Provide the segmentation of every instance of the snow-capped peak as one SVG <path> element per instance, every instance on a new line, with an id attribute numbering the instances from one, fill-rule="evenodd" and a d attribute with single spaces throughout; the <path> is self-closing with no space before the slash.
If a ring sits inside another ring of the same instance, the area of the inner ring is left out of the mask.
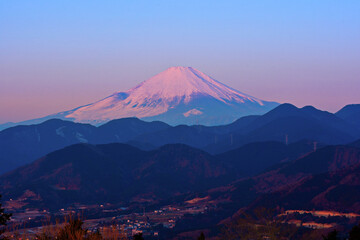
<path id="1" fill-rule="evenodd" d="M 207 95 L 223 102 L 233 101 L 240 102 L 244 102 L 245 99 L 251 101 L 256 101 L 260 104 L 262 104 L 260 100 L 237 91 L 219 82 L 198 70 L 191 67 L 171 67 L 166 70 L 143 82 L 134 88 L 131 89 L 127 92 L 130 96 L 144 98 L 145 95 L 147 99 L 160 98 L 164 100 L 173 101 L 182 100 L 187 104 L 195 95 Z"/>
<path id="2" fill-rule="evenodd" d="M 176 116 L 199 116 L 200 111 L 205 119 L 208 115 L 205 113 L 210 111 L 212 115 L 224 115 L 226 110 L 226 114 L 232 115 L 226 119 L 235 120 L 238 116 L 257 113 L 262 113 L 270 107 L 263 105 L 268 103 L 254 97 L 244 94 L 219 82 L 207 75 L 192 67 L 171 67 L 166 70 L 141 83 L 135 87 L 124 92 L 117 92 L 110 96 L 97 102 L 69 111 L 65 118 L 70 118 L 80 122 L 100 123 L 119 118 L 130 117 L 147 118 L 162 115 L 161 120 L 167 122 L 168 119 L 163 114 L 171 112 L 175 123 L 179 120 Z M 222 110 L 217 111 L 213 110 L 220 107 Z M 190 112 L 191 109 L 197 109 L 197 111 Z M 217 116 L 211 117 L 217 120 Z M 247 109 L 245 113 L 242 109 Z M 176 112 L 181 110 L 181 113 Z M 221 122 L 223 118 L 218 121 Z"/>

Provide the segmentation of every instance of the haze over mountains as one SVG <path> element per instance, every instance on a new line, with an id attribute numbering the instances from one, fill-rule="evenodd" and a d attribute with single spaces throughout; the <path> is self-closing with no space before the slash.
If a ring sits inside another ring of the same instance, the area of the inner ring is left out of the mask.
<path id="1" fill-rule="evenodd" d="M 346 144 L 360 139 L 360 126 L 341 118 L 334 114 L 318 110 L 312 107 L 298 108 L 290 104 L 283 104 L 261 116 L 251 116 L 243 117 L 228 125 L 210 127 L 198 125 L 191 126 L 181 125 L 173 127 L 165 123 L 156 121 L 152 122 L 147 122 L 134 118 L 129 118 L 114 120 L 98 127 L 87 124 L 76 123 L 57 119 L 49 120 L 41 124 L 26 126 L 18 126 L 0 131 L 0 172 L 3 173 L 28 163 L 48 153 L 76 143 L 106 144 L 111 143 L 127 143 L 144 150 L 155 149 L 167 144 L 184 144 L 201 149 L 213 154 L 222 153 L 242 146 L 246 144 L 256 142 L 273 141 L 293 143 L 304 140 L 315 141 L 321 144 Z"/>
<path id="2" fill-rule="evenodd" d="M 114 119 L 134 117 L 150 121 L 159 120 L 172 125 L 185 124 L 219 125 L 230 123 L 242 116 L 263 114 L 277 106 L 279 103 L 265 101 L 246 94 L 227 86 L 194 68 L 190 67 L 171 67 L 125 92 L 117 92 L 99 101 L 67 111 L 36 119 L 23 122 L 20 124 L 30 124 L 39 123 L 49 119 L 56 118 L 78 122 L 99 125 Z M 13 124 L 5 124 L 3 128 L 11 126 Z"/>

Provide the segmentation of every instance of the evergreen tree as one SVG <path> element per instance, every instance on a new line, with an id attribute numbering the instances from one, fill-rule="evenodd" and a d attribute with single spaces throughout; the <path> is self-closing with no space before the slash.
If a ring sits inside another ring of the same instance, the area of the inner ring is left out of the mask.
<path id="1" fill-rule="evenodd" d="M 200 237 L 199 235 L 198 240 L 205 240 L 205 236 L 203 232 L 201 232 Z"/>
<path id="2" fill-rule="evenodd" d="M 9 221 L 12 214 L 5 213 L 5 209 L 1 207 L 3 206 L 2 205 L 0 202 L 0 239 L 3 239 L 2 235 L 5 231 L 5 229 L 4 229 L 8 221 Z M 1 200 L 1 196 L 0 194 L 0 198 Z"/>
<path id="3" fill-rule="evenodd" d="M 360 238 L 360 226 L 354 226 L 349 233 L 349 240 L 359 240 Z"/>
<path id="4" fill-rule="evenodd" d="M 142 233 L 137 233 L 139 234 L 135 234 L 133 237 L 133 240 L 144 240 L 143 235 L 142 237 Z"/>
<path id="5" fill-rule="evenodd" d="M 327 237 L 323 236 L 323 240 L 337 240 L 338 238 L 338 231 L 336 230 L 332 230 L 334 231 L 329 232 L 327 236 L 325 236 Z"/>

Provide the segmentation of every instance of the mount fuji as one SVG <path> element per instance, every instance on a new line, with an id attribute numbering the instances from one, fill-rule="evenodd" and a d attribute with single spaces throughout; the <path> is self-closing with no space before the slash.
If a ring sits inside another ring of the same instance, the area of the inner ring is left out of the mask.
<path id="1" fill-rule="evenodd" d="M 194 68 L 190 67 L 172 67 L 139 84 L 135 87 L 125 92 L 117 92 L 99 101 L 67 111 L 47 116 L 43 118 L 26 121 L 22 124 L 28 124 L 37 123 L 52 118 L 58 118 L 72 121 L 97 125 L 119 118 L 136 117 L 148 121 L 159 120 L 172 125 L 185 124 L 190 124 L 217 125 L 230 123 L 242 116 L 264 114 L 279 105 L 278 103 L 265 101 L 259 99 L 243 93 L 225 85 Z"/>

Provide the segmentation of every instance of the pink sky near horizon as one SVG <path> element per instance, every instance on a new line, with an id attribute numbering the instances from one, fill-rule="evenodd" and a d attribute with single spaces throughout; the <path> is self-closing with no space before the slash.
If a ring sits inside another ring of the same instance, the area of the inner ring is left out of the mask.
<path id="1" fill-rule="evenodd" d="M 172 66 L 191 66 L 223 83 L 240 91 L 264 100 L 291 103 L 299 107 L 312 105 L 319 109 L 335 112 L 345 105 L 360 102 L 360 1 L 313 1 L 307 0 L 299 2 L 279 1 L 274 2 L 268 1 L 249 2 L 243 1 L 183 1 L 179 2 L 155 1 L 123 2 L 119 1 L 95 2 L 65 0 L 60 2 L 46 2 L 34 0 L 30 2 L 6 1 L 0 2 L 0 96 L 0 123 L 12 121 L 16 122 L 41 117 L 94 102 L 119 91 L 125 91 Z"/>
<path id="2" fill-rule="evenodd" d="M 14 121 L 21 121 L 44 116 L 62 111 L 69 110 L 76 107 L 97 101 L 117 91 L 125 91 L 139 83 L 158 73 L 159 72 L 153 72 L 149 69 L 142 72 L 131 71 L 128 74 L 124 68 L 123 72 L 113 72 L 109 75 L 93 70 L 91 76 L 85 81 L 76 81 L 68 83 L 60 81 L 62 76 L 51 77 L 52 81 L 46 81 L 36 85 L 30 81 L 26 84 L 20 87 L 15 86 L 7 88 L 12 93 L 10 96 L 0 95 L 0 101 L 6 105 L 0 104 L 0 113 L 7 113 L 4 119 L 0 118 L 1 122 Z M 205 71 L 200 68 L 198 69 L 220 81 L 238 90 L 262 99 L 272 101 L 276 101 L 281 103 L 288 102 L 300 107 L 307 105 L 312 105 L 320 109 L 335 112 L 345 105 L 353 103 L 360 103 L 358 96 L 358 89 L 352 89 L 340 84 L 323 81 L 314 81 L 314 86 L 305 86 L 295 81 L 285 81 L 279 85 L 274 85 L 270 82 L 258 81 L 257 78 L 265 78 L 266 72 L 240 72 L 235 76 L 230 74 L 227 66 L 223 66 L 226 69 L 225 74 L 218 67 L 215 72 L 214 68 Z M 334 97 L 324 99 L 324 94 L 330 94 Z M 119 81 L 113 81 L 115 77 Z M 308 76 L 309 79 L 316 77 Z M 282 71 L 281 75 L 286 74 Z M 210 71 L 214 71 L 213 75 Z M 246 80 L 241 80 L 246 77 Z"/>

